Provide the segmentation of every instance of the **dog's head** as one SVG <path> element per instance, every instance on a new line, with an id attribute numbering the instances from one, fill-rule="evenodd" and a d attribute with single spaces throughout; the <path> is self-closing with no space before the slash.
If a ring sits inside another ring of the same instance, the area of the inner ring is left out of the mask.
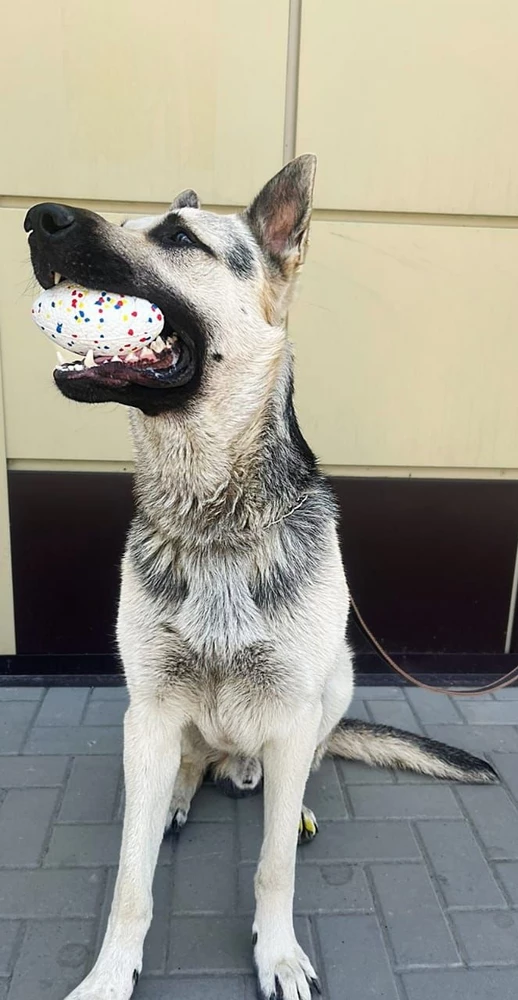
<path id="1" fill-rule="evenodd" d="M 201 210 L 197 195 L 191 190 L 178 195 L 166 215 L 125 221 L 117 227 L 91 211 L 47 203 L 34 206 L 25 219 L 35 276 L 44 288 L 52 287 L 59 276 L 93 289 L 105 289 L 150 300 L 160 306 L 166 321 L 162 339 L 176 338 L 176 351 L 151 361 L 99 365 L 95 367 L 59 366 L 53 376 L 63 394 L 75 400 L 89 402 L 115 401 L 138 408 L 149 416 L 183 407 L 202 393 L 221 392 L 251 371 L 262 377 L 264 368 L 280 353 L 284 339 L 283 323 L 298 270 L 303 262 L 308 233 L 316 159 L 308 154 L 293 160 L 269 181 L 242 215 L 221 215 Z"/>

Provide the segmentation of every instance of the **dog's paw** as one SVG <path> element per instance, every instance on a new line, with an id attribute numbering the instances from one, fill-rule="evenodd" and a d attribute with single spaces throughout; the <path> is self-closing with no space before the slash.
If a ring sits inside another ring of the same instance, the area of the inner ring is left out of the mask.
<path id="1" fill-rule="evenodd" d="M 219 763 L 214 769 L 214 779 L 216 784 L 225 795 L 234 798 L 242 798 L 257 794 L 262 789 L 262 765 L 260 760 L 256 758 L 247 758 L 233 757 Z"/>
<path id="2" fill-rule="evenodd" d="M 189 807 L 176 807 L 173 803 L 167 815 L 166 824 L 164 830 L 164 837 L 177 834 L 182 830 L 188 820 Z"/>
<path id="3" fill-rule="evenodd" d="M 70 994 L 66 998 L 66 1000 L 129 1000 L 138 981 L 139 977 L 139 973 L 136 968 L 132 974 L 131 981 L 124 983 L 104 980 L 100 977 L 96 978 L 89 976 Z"/>
<path id="4" fill-rule="evenodd" d="M 129 1000 L 139 979 L 139 971 L 136 967 L 130 975 L 122 974 L 122 966 L 120 966 L 117 973 L 114 968 L 109 974 L 94 968 L 86 978 L 67 996 L 65 1000 Z"/>
<path id="5" fill-rule="evenodd" d="M 318 834 L 318 824 L 315 815 L 307 806 L 303 805 L 299 822 L 298 837 L 298 844 L 304 844 L 312 840 Z"/>
<path id="6" fill-rule="evenodd" d="M 256 970 L 258 1000 L 311 1000 L 312 996 L 321 993 L 318 977 L 310 961 L 295 939 L 286 949 L 262 949 L 259 938 L 254 933 L 254 962 Z"/>

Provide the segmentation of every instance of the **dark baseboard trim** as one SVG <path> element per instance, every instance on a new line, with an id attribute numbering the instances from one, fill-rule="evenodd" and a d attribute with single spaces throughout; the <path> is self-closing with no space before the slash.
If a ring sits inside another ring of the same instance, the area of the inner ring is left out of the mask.
<path id="1" fill-rule="evenodd" d="M 116 655 L 28 655 L 0 656 L 0 687 L 19 686 L 124 686 L 124 677 Z M 517 656 L 512 654 L 413 654 L 392 652 L 392 655 L 400 665 L 422 682 L 443 688 L 452 687 L 477 687 L 492 682 L 512 669 L 517 665 Z M 355 676 L 357 685 L 382 686 L 404 686 L 406 682 L 394 672 L 390 670 L 377 654 L 368 652 L 355 654 Z"/>

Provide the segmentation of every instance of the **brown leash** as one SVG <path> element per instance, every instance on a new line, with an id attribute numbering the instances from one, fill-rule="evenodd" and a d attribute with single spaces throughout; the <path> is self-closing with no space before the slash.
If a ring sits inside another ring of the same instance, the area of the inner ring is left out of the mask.
<path id="1" fill-rule="evenodd" d="M 351 595 L 351 605 L 358 622 L 366 636 L 383 659 L 389 666 L 408 682 L 424 690 L 435 693 L 444 694 L 460 697 L 471 697 L 503 689 L 518 681 L 518 665 L 502 677 L 491 683 L 477 688 L 463 688 L 462 690 L 438 687 L 426 684 L 408 673 L 394 661 L 381 645 L 366 624 L 355 602 Z"/>

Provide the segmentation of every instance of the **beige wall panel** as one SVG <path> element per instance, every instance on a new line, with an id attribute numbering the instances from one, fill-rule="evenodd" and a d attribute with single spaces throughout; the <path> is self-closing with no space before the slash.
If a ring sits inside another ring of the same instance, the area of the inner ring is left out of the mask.
<path id="1" fill-rule="evenodd" d="M 56 361 L 56 351 L 51 342 L 37 329 L 30 316 L 31 306 L 39 287 L 32 276 L 26 235 L 23 230 L 24 210 L 0 208 L 0 327 L 6 431 L 7 458 L 33 459 L 126 460 L 132 453 L 127 427 L 127 414 L 123 407 L 113 405 L 85 406 L 65 399 L 54 386 L 52 371 Z M 116 222 L 120 216 L 106 216 Z"/>
<path id="2" fill-rule="evenodd" d="M 196 187 L 205 203 L 244 203 L 282 163 L 288 0 L 170 0 L 56 0 L 51 6 L 31 0 L 19 0 L 7 5 L 2 15 L 2 59 L 0 63 L 0 89 L 10 97 L 0 107 L 0 134 L 7 138 L 0 165 L 0 194 L 59 197 L 168 201 L 184 186 Z"/>
<path id="3" fill-rule="evenodd" d="M 297 151 L 315 151 L 319 156 L 316 196 L 319 207 L 367 210 L 483 214 L 518 214 L 518 138 L 514 108 L 518 85 L 518 3 L 514 0 L 345 0 L 327 5 L 320 0 L 303 0 Z"/>
<path id="4" fill-rule="evenodd" d="M 290 335 L 296 342 L 298 406 L 306 435 L 325 465 L 461 467 L 480 468 L 518 467 L 518 232 L 512 229 L 322 222 L 313 223 L 311 245 L 298 299 L 291 312 Z"/>

